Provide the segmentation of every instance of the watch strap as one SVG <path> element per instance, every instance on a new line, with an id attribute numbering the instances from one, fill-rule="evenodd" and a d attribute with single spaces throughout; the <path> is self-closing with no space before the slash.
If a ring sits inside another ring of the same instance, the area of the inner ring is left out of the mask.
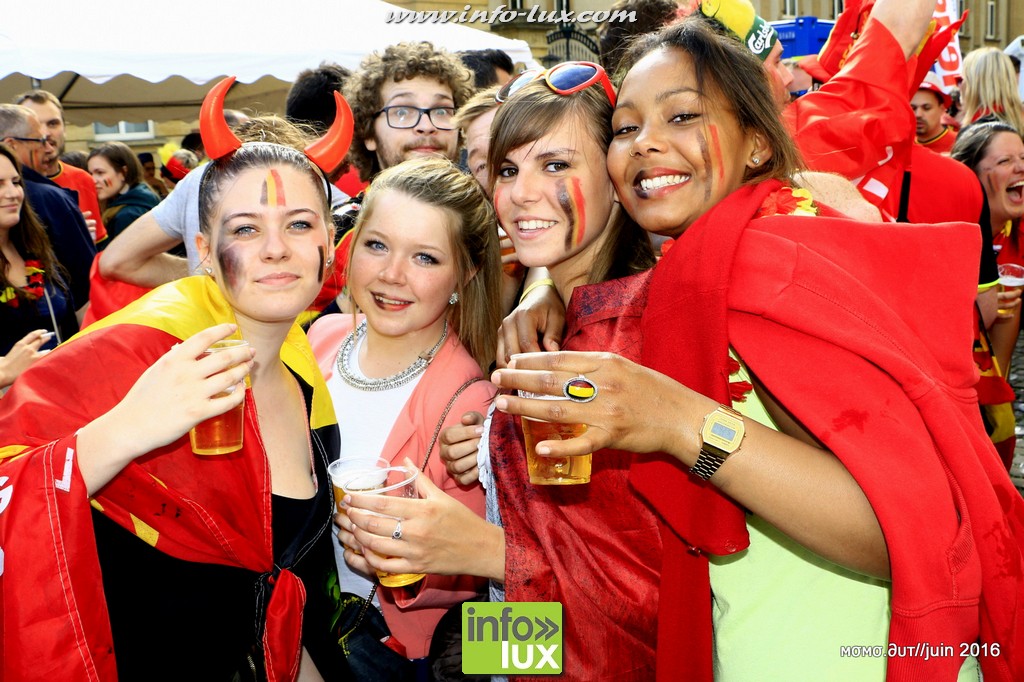
<path id="1" fill-rule="evenodd" d="M 695 463 L 689 470 L 692 474 L 705 481 L 709 480 L 717 471 L 721 465 L 725 461 L 725 457 L 717 455 L 702 447 Z"/>

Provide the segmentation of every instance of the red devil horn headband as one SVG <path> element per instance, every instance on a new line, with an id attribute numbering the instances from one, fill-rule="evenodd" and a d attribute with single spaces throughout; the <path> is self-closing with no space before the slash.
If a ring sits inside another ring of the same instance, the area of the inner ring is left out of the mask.
<path id="1" fill-rule="evenodd" d="M 200 131 L 206 155 L 215 160 L 225 157 L 241 147 L 242 143 L 227 124 L 223 115 L 225 95 L 235 81 L 235 77 L 227 77 L 212 88 L 205 98 L 200 111 Z M 346 155 L 352 140 L 354 119 L 349 105 L 339 92 L 335 92 L 336 114 L 335 121 L 323 137 L 307 146 L 304 151 L 307 157 L 322 170 L 329 173 L 339 166 Z"/>

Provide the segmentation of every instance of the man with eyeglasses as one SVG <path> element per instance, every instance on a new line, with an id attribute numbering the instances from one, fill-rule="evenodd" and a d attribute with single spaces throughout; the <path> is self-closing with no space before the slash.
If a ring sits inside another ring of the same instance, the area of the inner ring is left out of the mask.
<path id="1" fill-rule="evenodd" d="M 48 140 L 40 155 L 37 170 L 56 184 L 76 193 L 78 203 L 95 242 L 100 243 L 108 236 L 100 217 L 99 202 L 93 179 L 88 172 L 60 161 L 60 155 L 64 153 L 66 136 L 63 107 L 56 96 L 46 90 L 31 90 L 16 97 L 14 103 L 24 106 L 35 113 Z"/>
<path id="2" fill-rule="evenodd" d="M 366 57 L 345 83 L 344 95 L 352 110 L 354 121 L 353 141 L 348 158 L 357 169 L 361 180 L 368 183 L 380 171 L 417 156 L 441 156 L 454 162 L 458 160 L 459 138 L 453 115 L 474 93 L 473 74 L 456 55 L 436 48 L 429 41 L 398 43 Z M 313 306 L 325 312 L 335 312 L 346 304 L 342 295 L 348 252 L 348 239 L 362 203 L 362 192 L 334 216 L 338 228 L 334 271 Z"/>
<path id="3" fill-rule="evenodd" d="M 94 244 L 76 200 L 70 191 L 56 185 L 39 172 L 44 148 L 48 141 L 43 132 L 41 124 L 35 113 L 25 106 L 0 103 L 0 141 L 12 150 L 20 163 L 26 199 L 45 227 L 58 260 L 67 272 L 69 286 L 80 322 L 88 305 L 90 289 L 89 276 L 91 264 L 96 252 Z"/>

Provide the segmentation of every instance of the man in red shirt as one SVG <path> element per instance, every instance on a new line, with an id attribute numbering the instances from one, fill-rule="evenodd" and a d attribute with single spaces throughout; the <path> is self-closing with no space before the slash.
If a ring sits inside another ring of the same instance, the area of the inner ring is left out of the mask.
<path id="1" fill-rule="evenodd" d="M 943 124 L 943 116 L 951 105 L 951 98 L 942 88 L 937 73 L 928 71 L 910 103 L 916 119 L 916 140 L 919 144 L 927 147 L 936 153 L 948 155 L 956 139 L 957 131 L 950 126 Z"/>
<path id="2" fill-rule="evenodd" d="M 39 172 L 60 186 L 71 190 L 77 193 L 77 201 L 96 244 L 106 239 L 107 234 L 100 218 L 100 210 L 94 182 L 89 173 L 80 169 L 60 161 L 59 157 L 64 152 L 65 142 L 65 125 L 62 105 L 56 96 L 46 90 L 32 90 L 18 96 L 14 103 L 24 106 L 33 111 L 41 122 L 44 133 L 48 140 L 39 156 Z"/>

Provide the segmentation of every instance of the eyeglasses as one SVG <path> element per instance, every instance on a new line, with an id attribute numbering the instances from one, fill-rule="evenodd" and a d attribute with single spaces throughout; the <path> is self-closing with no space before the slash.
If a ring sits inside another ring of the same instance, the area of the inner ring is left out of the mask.
<path id="1" fill-rule="evenodd" d="M 24 137 L 12 136 L 8 136 L 6 139 L 25 142 L 34 142 L 39 144 L 44 145 L 48 143 L 53 144 L 49 137 L 36 138 Z"/>
<path id="2" fill-rule="evenodd" d="M 616 95 L 606 71 L 598 64 L 582 61 L 571 61 L 558 64 L 544 71 L 532 70 L 524 72 L 504 85 L 495 96 L 496 102 L 503 103 L 526 85 L 534 80 L 543 79 L 550 89 L 560 95 L 570 95 L 600 82 L 613 108 L 616 103 Z"/>
<path id="3" fill-rule="evenodd" d="M 375 117 L 385 113 L 388 126 L 395 129 L 410 129 L 419 124 L 423 115 L 426 114 L 432 125 L 439 130 L 453 130 L 454 107 L 442 107 L 422 108 L 405 105 L 387 106 L 375 113 Z"/>

